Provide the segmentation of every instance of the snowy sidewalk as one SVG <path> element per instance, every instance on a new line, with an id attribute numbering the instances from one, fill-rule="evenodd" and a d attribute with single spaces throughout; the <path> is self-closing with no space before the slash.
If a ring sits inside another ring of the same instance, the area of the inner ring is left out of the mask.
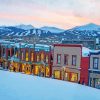
<path id="1" fill-rule="evenodd" d="M 17 73 L 11 72 L 0 70 L 0 100 L 100 100 L 100 90 L 77 84 L 63 81 L 46 78 L 42 78 L 37 76 L 28 75 Z"/>

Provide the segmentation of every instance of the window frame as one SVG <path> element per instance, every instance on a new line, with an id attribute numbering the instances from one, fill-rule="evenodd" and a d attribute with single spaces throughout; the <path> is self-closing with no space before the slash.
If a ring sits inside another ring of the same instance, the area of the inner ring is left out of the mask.
<path id="1" fill-rule="evenodd" d="M 99 62 L 99 58 L 97 57 L 93 57 L 93 69 L 98 69 Z M 97 59 L 97 63 L 95 63 L 95 59 Z M 97 67 L 95 67 L 95 64 L 97 64 Z"/>
<path id="2" fill-rule="evenodd" d="M 68 65 L 68 59 L 69 55 L 68 54 L 64 54 L 64 64 L 67 65 Z M 66 58 L 67 58 L 67 59 L 66 60 Z"/>
<path id="3" fill-rule="evenodd" d="M 57 64 L 61 64 L 61 54 L 57 54 Z M 60 63 L 58 62 L 59 60 L 58 61 L 58 56 L 60 56 Z"/>
<path id="4" fill-rule="evenodd" d="M 77 55 L 72 55 L 72 65 L 75 66 L 77 65 Z M 75 65 L 74 62 L 74 56 L 75 58 Z"/>

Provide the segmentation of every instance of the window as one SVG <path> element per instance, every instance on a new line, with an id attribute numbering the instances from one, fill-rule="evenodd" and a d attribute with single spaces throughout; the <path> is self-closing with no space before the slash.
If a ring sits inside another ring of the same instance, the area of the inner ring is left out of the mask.
<path id="1" fill-rule="evenodd" d="M 32 51 L 31 56 L 31 61 L 35 60 L 34 59 L 34 53 Z"/>
<path id="2" fill-rule="evenodd" d="M 67 65 L 68 65 L 68 55 L 65 54 L 64 57 L 64 64 Z"/>
<path id="3" fill-rule="evenodd" d="M 61 54 L 57 54 L 57 64 L 61 64 Z"/>
<path id="4" fill-rule="evenodd" d="M 76 73 L 71 73 L 71 81 L 76 82 L 78 81 L 78 74 Z"/>
<path id="5" fill-rule="evenodd" d="M 22 51 L 21 54 L 21 59 L 24 60 L 24 55 Z"/>
<path id="6" fill-rule="evenodd" d="M 38 63 L 39 60 L 40 62 L 40 56 L 38 54 L 36 59 Z"/>
<path id="7" fill-rule="evenodd" d="M 72 55 L 72 65 L 76 66 L 77 55 L 76 57 L 76 55 Z"/>
<path id="8" fill-rule="evenodd" d="M 17 50 L 15 56 L 18 57 L 18 52 Z"/>
<path id="9" fill-rule="evenodd" d="M 48 63 L 48 55 L 46 55 L 46 63 Z"/>
<path id="10" fill-rule="evenodd" d="M 8 56 L 10 56 L 10 50 L 8 50 Z"/>
<path id="11" fill-rule="evenodd" d="M 42 53 L 41 56 L 41 61 L 45 60 L 44 59 L 44 53 Z"/>
<path id="12" fill-rule="evenodd" d="M 94 57 L 93 60 L 93 67 L 94 69 L 98 69 L 98 66 L 99 58 Z"/>
<path id="13" fill-rule="evenodd" d="M 60 75 L 61 75 L 60 71 L 56 70 L 54 72 L 54 78 L 59 79 L 60 79 Z"/>
<path id="14" fill-rule="evenodd" d="M 28 60 L 29 56 L 27 51 L 26 54 L 26 61 L 30 60 L 29 59 Z"/>
<path id="15" fill-rule="evenodd" d="M 3 56 L 4 56 L 6 51 L 4 47 L 3 50 Z"/>

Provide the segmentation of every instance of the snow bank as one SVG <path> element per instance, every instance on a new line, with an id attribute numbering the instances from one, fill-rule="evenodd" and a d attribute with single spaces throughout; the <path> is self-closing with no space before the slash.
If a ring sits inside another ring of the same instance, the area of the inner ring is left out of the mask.
<path id="1" fill-rule="evenodd" d="M 100 90 L 99 90 L 85 86 L 84 86 L 77 84 L 63 81 L 46 78 L 43 78 L 35 76 L 22 74 L 18 73 L 9 72 L 0 70 L 0 100 L 100 100 Z"/>

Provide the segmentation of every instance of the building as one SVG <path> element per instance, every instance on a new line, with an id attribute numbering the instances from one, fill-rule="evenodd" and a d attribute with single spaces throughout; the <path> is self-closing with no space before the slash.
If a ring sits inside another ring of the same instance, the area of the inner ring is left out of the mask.
<path id="1" fill-rule="evenodd" d="M 51 47 L 47 45 L 37 44 L 35 44 L 35 56 L 34 54 L 35 58 L 34 67 L 34 72 L 32 72 L 36 75 L 38 75 L 47 77 L 51 77 L 52 67 L 52 58 L 51 60 L 52 56 L 51 51 Z"/>
<path id="2" fill-rule="evenodd" d="M 90 60 L 89 73 L 89 86 L 97 88 L 100 88 L 100 50 L 94 50 L 96 51 L 91 51 L 90 56 Z"/>
<path id="3" fill-rule="evenodd" d="M 0 59 L 0 64 L 4 69 L 8 69 L 9 67 L 10 62 L 9 61 L 8 59 L 12 57 L 14 53 L 13 43 L 12 42 L 4 41 L 0 41 L 0 45 L 1 51 L 0 49 L 1 53 L 0 56 L 1 54 Z"/>
<path id="4" fill-rule="evenodd" d="M 11 49 L 6 48 L 6 49 L 7 52 L 4 52 L 5 51 L 5 48 L 2 52 L 2 54 L 1 58 L 3 59 L 2 62 L 5 63 L 4 59 L 3 54 L 3 51 L 4 53 L 4 55 L 6 54 L 7 59 L 5 59 L 8 63 L 9 61 L 9 67 L 10 71 L 19 72 L 21 72 L 27 74 L 31 74 L 47 77 L 51 77 L 52 68 L 51 57 L 52 56 L 51 53 L 51 46 L 39 44 L 35 44 L 19 43 L 14 43 L 13 45 L 12 43 L 12 47 L 9 48 Z M 6 46 L 7 47 L 11 46 L 10 41 L 8 45 L 7 43 Z M 2 44 L 3 46 L 5 45 L 3 44 Z M 12 51 L 13 49 L 13 53 Z M 10 57 L 8 56 L 10 55 Z M 3 50 L 3 47 L 2 48 Z M 10 51 L 10 54 L 9 53 Z"/>
<path id="5" fill-rule="evenodd" d="M 80 76 L 80 83 L 83 84 L 88 85 L 88 81 L 89 71 L 88 73 L 89 66 L 89 61 L 90 63 L 89 59 L 90 61 L 89 57 L 90 53 L 91 50 L 85 47 L 82 47 L 82 56 L 81 63 Z"/>
<path id="6" fill-rule="evenodd" d="M 54 47 L 53 63 L 52 72 L 52 76 L 57 79 L 67 80 L 68 81 L 75 82 L 79 82 L 80 80 L 80 70 L 81 66 L 82 52 L 82 45 L 65 44 L 55 44 Z"/>

